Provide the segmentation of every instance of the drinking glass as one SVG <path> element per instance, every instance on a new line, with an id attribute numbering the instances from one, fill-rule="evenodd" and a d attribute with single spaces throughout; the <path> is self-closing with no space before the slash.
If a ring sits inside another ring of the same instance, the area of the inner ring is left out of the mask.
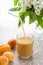
<path id="1" fill-rule="evenodd" d="M 34 47 L 34 36 L 31 34 L 25 33 L 25 37 L 23 33 L 20 33 L 16 36 L 17 40 L 17 50 L 19 57 L 23 58 L 24 59 L 32 57 L 33 54 L 39 51 L 37 50 L 39 49 L 35 50 Z M 37 45 L 37 44 L 36 43 L 36 45 Z"/>

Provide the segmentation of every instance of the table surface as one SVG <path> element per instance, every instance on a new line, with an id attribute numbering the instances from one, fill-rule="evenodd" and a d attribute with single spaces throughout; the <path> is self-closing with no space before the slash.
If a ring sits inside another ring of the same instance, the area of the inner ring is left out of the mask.
<path id="1" fill-rule="evenodd" d="M 18 50 L 14 49 L 11 51 L 15 54 L 14 55 L 15 58 L 13 62 L 9 63 L 9 65 L 43 65 L 43 52 L 39 50 L 39 51 L 34 54 L 33 55 L 31 58 L 27 59 L 22 59 L 18 56 L 17 51 Z"/>
<path id="2" fill-rule="evenodd" d="M 9 65 L 43 65 L 43 37 L 41 41 L 39 37 L 38 39 L 40 43 L 38 46 L 35 38 L 35 46 L 34 47 L 36 50 L 40 48 L 40 50 L 38 50 L 39 51 L 33 54 L 33 56 L 30 58 L 29 59 L 22 59 L 19 57 L 16 49 L 14 49 L 12 51 L 14 55 L 15 58 L 14 58 L 14 61 L 10 63 L 9 63 Z M 1 44 L 2 42 L 0 42 Z M 4 38 L 2 40 L 3 40 Z M 1 40 L 0 40 L 1 41 Z M 39 46 L 40 46 L 40 47 Z M 39 48 L 38 48 L 39 47 Z"/>

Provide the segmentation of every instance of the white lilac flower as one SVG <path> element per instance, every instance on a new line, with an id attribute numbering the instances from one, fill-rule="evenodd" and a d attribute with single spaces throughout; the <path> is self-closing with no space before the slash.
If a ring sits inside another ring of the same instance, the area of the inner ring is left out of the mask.
<path id="1" fill-rule="evenodd" d="M 40 1 L 34 0 L 32 2 L 33 7 L 34 6 L 41 4 L 40 3 Z"/>
<path id="2" fill-rule="evenodd" d="M 25 0 L 20 0 L 21 4 L 22 11 L 25 12 L 26 11 L 26 7 Z"/>
<path id="3" fill-rule="evenodd" d="M 43 2 L 41 2 L 41 7 L 43 10 Z"/>
<path id="4" fill-rule="evenodd" d="M 26 10 L 27 5 L 29 7 L 31 7 L 32 4 L 35 10 L 35 13 L 38 15 L 40 15 L 40 13 L 43 8 L 43 0 L 20 0 L 21 4 L 22 11 L 25 12 Z"/>
<path id="5" fill-rule="evenodd" d="M 30 7 L 31 9 L 31 0 L 25 0 L 26 6 Z"/>
<path id="6" fill-rule="evenodd" d="M 42 7 L 41 0 L 33 0 L 32 4 L 33 4 L 35 11 L 36 14 L 39 15 L 40 15 L 40 13 L 42 9 L 43 5 Z"/>
<path id="7" fill-rule="evenodd" d="M 27 5 L 28 6 L 31 7 L 31 5 L 30 0 L 20 0 L 21 4 L 22 11 L 25 12 L 26 10 Z"/>
<path id="8" fill-rule="evenodd" d="M 25 3 L 25 0 L 20 0 L 20 3 L 23 4 Z"/>
<path id="9" fill-rule="evenodd" d="M 26 5 L 23 4 L 23 6 L 21 6 L 23 12 L 27 11 L 26 10 Z"/>
<path id="10" fill-rule="evenodd" d="M 39 10 L 35 10 L 35 13 L 38 15 L 40 15 L 40 11 Z"/>
<path id="11" fill-rule="evenodd" d="M 37 15 L 40 15 L 40 11 L 42 10 L 40 3 L 39 5 L 35 7 L 35 11 Z"/>

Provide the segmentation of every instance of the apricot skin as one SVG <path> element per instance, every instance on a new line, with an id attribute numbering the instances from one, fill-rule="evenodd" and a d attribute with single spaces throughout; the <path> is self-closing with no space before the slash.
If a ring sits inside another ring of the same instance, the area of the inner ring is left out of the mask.
<path id="1" fill-rule="evenodd" d="M 3 56 L 0 56 L 0 65 L 8 65 L 9 62 L 7 57 Z"/>
<path id="2" fill-rule="evenodd" d="M 10 46 L 7 44 L 3 44 L 5 45 L 1 45 L 0 48 L 0 54 L 1 56 L 4 52 L 9 51 L 11 50 Z"/>
<path id="3" fill-rule="evenodd" d="M 3 56 L 6 56 L 8 58 L 9 62 L 12 62 L 14 60 L 14 56 L 12 52 L 6 51 L 8 52 L 3 53 Z"/>
<path id="4" fill-rule="evenodd" d="M 15 48 L 16 46 L 16 42 L 17 44 L 16 39 L 11 39 L 13 40 L 9 40 L 8 43 L 10 45 L 11 49 Z"/>

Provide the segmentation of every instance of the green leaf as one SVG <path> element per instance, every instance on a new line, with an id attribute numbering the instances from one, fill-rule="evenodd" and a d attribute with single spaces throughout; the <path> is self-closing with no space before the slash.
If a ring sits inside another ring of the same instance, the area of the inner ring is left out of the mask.
<path id="1" fill-rule="evenodd" d="M 18 2 L 18 6 L 21 6 L 21 4 L 19 0 Z"/>
<path id="2" fill-rule="evenodd" d="M 21 23 L 20 18 L 18 22 L 20 23 L 18 23 L 18 27 L 22 26 L 21 25 Z"/>
<path id="3" fill-rule="evenodd" d="M 33 23 L 33 19 L 32 21 L 31 17 L 29 17 L 29 24 Z"/>
<path id="4" fill-rule="evenodd" d="M 28 17 L 30 12 L 29 11 L 23 12 L 21 11 L 19 14 L 19 15 L 21 18 L 23 23 L 25 23 L 25 18 L 27 15 Z"/>
<path id="5" fill-rule="evenodd" d="M 21 10 L 21 12 L 19 14 L 20 17 L 24 14 Z"/>
<path id="6" fill-rule="evenodd" d="M 42 29 L 43 27 L 43 21 L 41 16 L 37 16 L 37 19 L 38 23 L 41 27 Z"/>
<path id="7" fill-rule="evenodd" d="M 43 9 L 42 9 L 40 14 L 41 16 L 42 18 L 43 16 Z"/>
<path id="8" fill-rule="evenodd" d="M 27 16 L 29 16 L 30 12 L 31 11 L 28 11 L 24 12 L 24 14 L 25 18 Z"/>
<path id="9" fill-rule="evenodd" d="M 42 20 L 43 14 L 43 10 L 42 8 L 40 15 L 38 16 L 37 14 L 37 19 L 38 23 L 41 27 L 42 29 L 43 27 L 43 18 Z"/>
<path id="10" fill-rule="evenodd" d="M 20 11 L 21 9 L 21 7 L 16 7 L 9 9 L 9 11 Z"/>
<path id="11" fill-rule="evenodd" d="M 25 17 L 24 12 L 20 12 L 19 15 L 21 17 L 23 25 L 25 22 Z"/>
<path id="12" fill-rule="evenodd" d="M 36 14 L 35 13 L 31 11 L 29 17 L 29 24 L 33 23 L 34 21 L 35 23 L 36 18 Z"/>
<path id="13" fill-rule="evenodd" d="M 16 6 L 19 0 L 14 0 L 14 6 Z"/>
<path id="14" fill-rule="evenodd" d="M 29 11 L 33 10 L 32 9 L 28 7 L 26 8 L 26 12 Z"/>

